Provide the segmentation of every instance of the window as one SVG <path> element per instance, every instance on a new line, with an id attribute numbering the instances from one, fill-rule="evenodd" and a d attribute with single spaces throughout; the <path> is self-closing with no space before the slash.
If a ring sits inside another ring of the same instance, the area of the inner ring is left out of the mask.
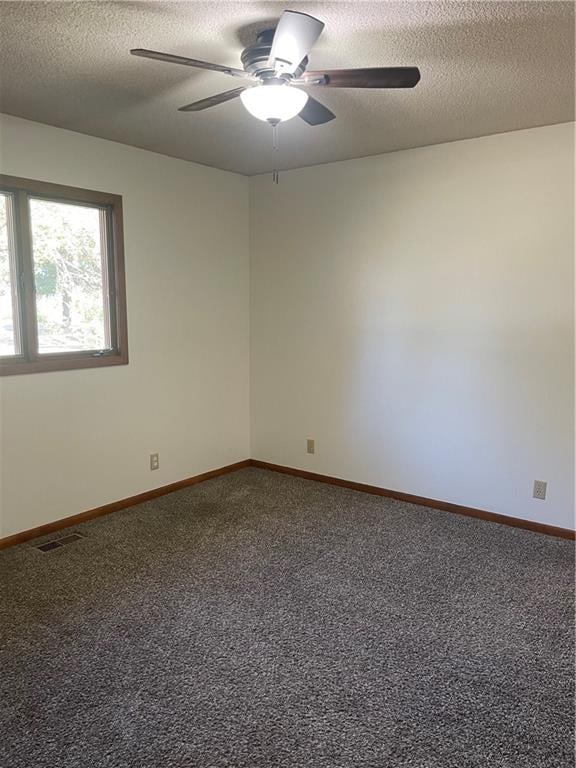
<path id="1" fill-rule="evenodd" d="M 128 362 L 122 219 L 122 200 L 119 196 L 0 175 L 0 372 L 5 375 L 124 364 Z"/>

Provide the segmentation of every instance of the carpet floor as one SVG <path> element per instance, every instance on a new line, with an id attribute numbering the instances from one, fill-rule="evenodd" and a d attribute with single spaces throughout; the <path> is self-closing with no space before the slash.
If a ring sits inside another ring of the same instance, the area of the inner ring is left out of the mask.
<path id="1" fill-rule="evenodd" d="M 574 548 L 571 542 L 257 469 L 245 469 L 69 529 L 84 537 L 47 553 L 34 548 L 62 532 L 0 552 L 0 765 L 10 768 L 558 768 L 574 767 Z"/>

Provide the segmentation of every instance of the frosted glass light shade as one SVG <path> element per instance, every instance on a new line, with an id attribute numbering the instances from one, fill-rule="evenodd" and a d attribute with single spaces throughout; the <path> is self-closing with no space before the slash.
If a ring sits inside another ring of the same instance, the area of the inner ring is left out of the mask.
<path id="1" fill-rule="evenodd" d="M 308 99 L 308 94 L 298 88 L 285 85 L 262 85 L 244 90 L 240 95 L 243 104 L 249 113 L 262 121 L 286 121 L 298 115 L 305 105 Z"/>

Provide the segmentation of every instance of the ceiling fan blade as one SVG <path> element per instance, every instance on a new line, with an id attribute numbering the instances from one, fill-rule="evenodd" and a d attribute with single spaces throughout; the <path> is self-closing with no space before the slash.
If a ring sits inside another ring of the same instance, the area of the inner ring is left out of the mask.
<path id="1" fill-rule="evenodd" d="M 324 28 L 324 23 L 307 14 L 293 11 L 284 11 L 276 28 L 268 61 L 270 67 L 281 73 L 294 73 L 298 66 L 307 55 Z"/>
<path id="2" fill-rule="evenodd" d="M 332 120 L 336 117 L 334 113 L 321 103 L 312 97 L 310 95 L 304 107 L 299 114 L 299 117 L 303 119 L 308 124 L 313 126 L 326 123 Z"/>
<path id="3" fill-rule="evenodd" d="M 144 49 L 133 49 L 129 52 L 135 56 L 171 63 L 179 64 L 196 68 L 220 72 L 236 77 L 251 78 L 251 75 L 243 70 L 193 59 L 176 55 Z"/>
<path id="4" fill-rule="evenodd" d="M 420 81 L 420 73 L 418 67 L 384 67 L 382 68 L 352 69 L 344 69 L 313 72 L 306 71 L 299 82 L 303 84 L 333 87 L 353 88 L 412 88 Z"/>
<path id="5" fill-rule="evenodd" d="M 238 87 L 240 88 L 233 89 L 186 105 L 179 108 L 178 111 L 185 112 L 192 112 L 201 111 L 219 104 L 224 103 L 237 97 L 247 88 L 243 87 Z"/>

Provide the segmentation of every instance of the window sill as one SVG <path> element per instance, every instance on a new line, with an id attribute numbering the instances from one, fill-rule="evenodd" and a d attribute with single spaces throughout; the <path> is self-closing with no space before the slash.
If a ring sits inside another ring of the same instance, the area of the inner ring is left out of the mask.
<path id="1" fill-rule="evenodd" d="M 128 353 L 117 353 L 101 355 L 78 353 L 80 354 L 54 354 L 48 355 L 44 358 L 37 358 L 33 360 L 28 360 L 3 358 L 0 362 L 0 376 L 15 375 L 94 368 L 128 364 Z"/>

